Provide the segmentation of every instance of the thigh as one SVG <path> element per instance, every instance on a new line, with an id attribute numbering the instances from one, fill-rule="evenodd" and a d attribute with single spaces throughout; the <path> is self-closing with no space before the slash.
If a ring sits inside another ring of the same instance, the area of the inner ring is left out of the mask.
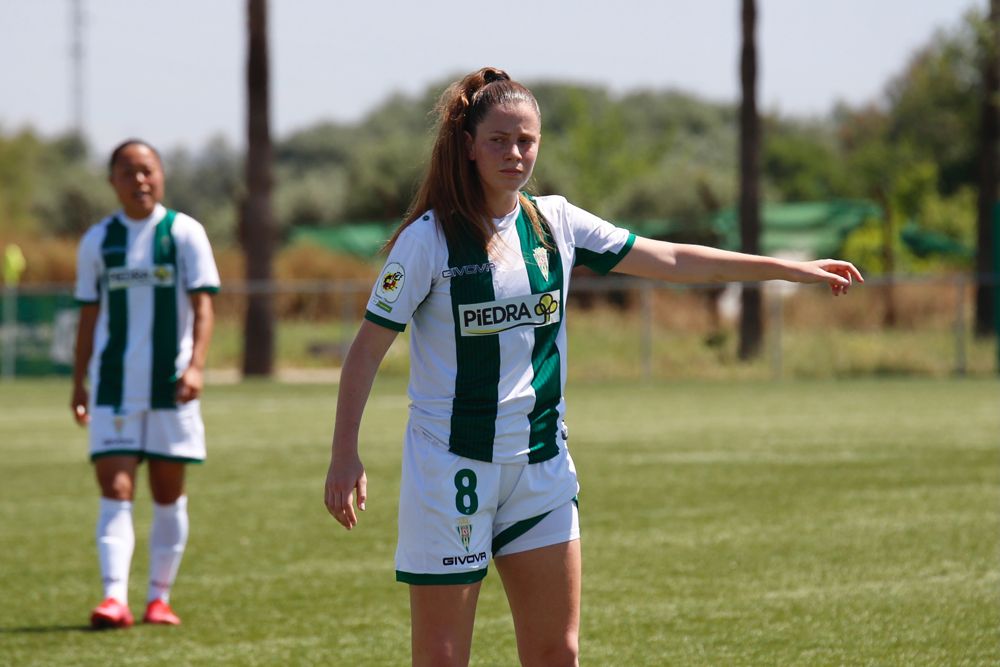
<path id="1" fill-rule="evenodd" d="M 145 431 L 145 450 L 147 457 L 178 462 L 202 462 L 205 458 L 205 432 L 200 410 L 200 402 L 196 400 L 179 405 L 174 409 L 158 409 L 148 411 Z"/>
<path id="2" fill-rule="evenodd" d="M 580 540 L 571 541 L 527 551 L 497 557 L 494 562 L 502 580 L 511 609 L 516 633 L 519 655 L 523 665 L 574 665 L 577 660 L 580 611 L 581 565 Z"/>
<path id="3" fill-rule="evenodd" d="M 469 664 L 476 606 L 482 582 L 462 585 L 410 585 L 412 665 L 421 667 L 464 666 Z"/>

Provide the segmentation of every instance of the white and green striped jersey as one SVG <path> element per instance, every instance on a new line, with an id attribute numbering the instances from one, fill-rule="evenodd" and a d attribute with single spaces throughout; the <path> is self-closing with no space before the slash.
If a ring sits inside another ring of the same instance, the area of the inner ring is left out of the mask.
<path id="1" fill-rule="evenodd" d="M 552 233 L 547 251 L 520 207 L 495 222 L 498 234 L 489 251 L 449 244 L 429 211 L 401 232 L 374 287 L 365 318 L 399 332 L 412 320 L 409 388 L 411 424 L 462 457 L 501 463 L 541 462 L 556 455 L 565 442 L 563 390 L 566 378 L 565 302 L 573 266 L 583 264 L 601 273 L 609 272 L 632 247 L 634 235 L 568 203 L 563 197 L 545 196 L 534 200 Z"/>
<path id="2" fill-rule="evenodd" d="M 78 251 L 75 297 L 79 304 L 100 304 L 89 371 L 92 404 L 128 412 L 152 408 L 175 408 L 175 380 L 189 365 L 193 347 L 193 314 L 189 293 L 197 291 L 218 292 L 220 280 L 209 241 L 202 225 L 189 216 L 165 208 L 158 204 L 150 216 L 142 220 L 132 220 L 120 212 L 91 227 L 82 238 Z"/>

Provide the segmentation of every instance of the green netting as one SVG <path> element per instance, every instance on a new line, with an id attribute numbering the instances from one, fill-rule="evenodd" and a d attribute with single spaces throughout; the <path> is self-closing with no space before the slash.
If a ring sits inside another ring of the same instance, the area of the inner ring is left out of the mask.
<path id="1" fill-rule="evenodd" d="M 847 235 L 869 218 L 881 216 L 881 209 L 873 203 L 865 201 L 837 200 L 837 201 L 765 204 L 762 210 L 762 228 L 761 251 L 768 254 L 792 251 L 816 257 L 833 255 L 840 249 Z M 366 258 L 373 257 L 391 235 L 397 222 L 357 222 L 326 228 L 297 228 L 292 231 L 291 241 L 312 243 L 332 250 Z M 735 209 L 727 209 L 714 216 L 698 229 L 671 219 L 617 220 L 613 221 L 642 236 L 680 240 L 685 240 L 695 234 L 703 243 L 715 238 L 722 247 L 735 250 L 740 247 L 738 214 Z"/>
<path id="2" fill-rule="evenodd" d="M 926 257 L 934 255 L 940 255 L 970 258 L 974 256 L 974 249 L 940 233 L 921 229 L 915 222 L 910 221 L 903 228 L 900 233 L 903 241 L 912 252 L 919 257 Z"/>
<path id="3" fill-rule="evenodd" d="M 849 233 L 860 226 L 868 219 L 881 217 L 882 210 L 870 201 L 836 200 L 820 202 L 780 203 L 764 204 L 761 214 L 761 251 L 766 254 L 794 251 L 816 257 L 830 256 L 837 253 Z M 736 250 L 740 248 L 740 235 L 738 215 L 736 209 L 726 209 L 711 219 L 710 224 L 717 231 L 725 248 Z"/>
<path id="4" fill-rule="evenodd" d="M 348 254 L 367 259 L 375 256 L 379 250 L 390 237 L 398 222 L 359 222 L 344 224 L 328 228 L 293 228 L 290 238 L 291 243 L 306 242 L 338 252 Z"/>

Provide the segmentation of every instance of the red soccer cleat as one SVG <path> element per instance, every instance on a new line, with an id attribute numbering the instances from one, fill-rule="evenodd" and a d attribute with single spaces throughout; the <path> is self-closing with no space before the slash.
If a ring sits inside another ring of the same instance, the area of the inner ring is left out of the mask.
<path id="1" fill-rule="evenodd" d="M 133 616 L 128 606 L 113 598 L 107 598 L 97 607 L 92 612 L 90 621 L 93 628 L 98 629 L 129 628 L 134 624 Z"/>
<path id="2" fill-rule="evenodd" d="M 147 606 L 143 619 L 143 623 L 171 625 L 179 625 L 181 622 L 180 618 L 175 614 L 167 603 L 161 599 L 157 599 L 150 602 Z"/>

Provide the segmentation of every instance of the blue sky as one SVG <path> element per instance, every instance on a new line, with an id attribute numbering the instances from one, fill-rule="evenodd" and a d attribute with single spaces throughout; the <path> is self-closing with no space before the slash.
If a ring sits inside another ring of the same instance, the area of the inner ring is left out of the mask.
<path id="1" fill-rule="evenodd" d="M 417 2 L 317 0 L 271 0 L 272 130 L 278 137 L 321 120 L 355 121 L 394 92 L 417 93 L 429 85 L 487 64 L 503 67 L 524 82 L 557 79 L 606 85 L 616 92 L 645 88 L 685 90 L 718 101 L 734 101 L 738 96 L 739 0 L 576 0 L 511 0 L 501 3 L 424 0 Z M 244 134 L 245 0 L 82 0 L 85 14 L 85 127 L 94 149 L 101 155 L 126 136 L 141 136 L 165 149 L 182 145 L 195 149 L 218 134 L 241 146 Z M 969 8 L 988 5 L 981 0 L 759 0 L 759 100 L 762 108 L 792 115 L 823 115 L 837 100 L 857 104 L 877 99 L 891 77 L 901 72 L 910 55 L 939 29 L 955 27 Z M 65 131 L 72 123 L 70 48 L 71 0 L 6 0 L 0 6 L 0 127 L 5 133 L 29 126 L 46 135 Z"/>

